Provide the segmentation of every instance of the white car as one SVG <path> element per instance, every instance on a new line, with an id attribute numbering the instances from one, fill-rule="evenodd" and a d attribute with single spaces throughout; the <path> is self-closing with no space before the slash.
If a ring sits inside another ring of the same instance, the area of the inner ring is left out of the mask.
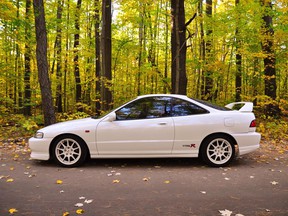
<path id="1" fill-rule="evenodd" d="M 201 157 L 208 165 L 218 167 L 227 165 L 238 155 L 242 155 L 253 151 L 259 148 L 260 134 L 256 132 L 255 117 L 253 113 L 253 104 L 249 102 L 241 102 L 228 104 L 225 108 L 216 106 L 206 102 L 189 98 L 183 95 L 162 94 L 140 96 L 98 119 L 92 117 L 78 120 L 74 120 L 55 124 L 39 130 L 29 141 L 32 159 L 45 160 L 53 159 L 59 164 L 66 167 L 80 166 L 88 157 L 93 158 L 152 158 L 185 157 Z M 239 110 L 232 110 L 234 105 L 241 106 Z"/>

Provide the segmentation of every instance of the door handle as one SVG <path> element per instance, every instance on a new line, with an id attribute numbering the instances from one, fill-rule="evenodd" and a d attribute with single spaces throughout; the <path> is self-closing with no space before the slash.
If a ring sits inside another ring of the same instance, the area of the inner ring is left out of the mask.
<path id="1" fill-rule="evenodd" d="M 167 123 L 165 122 L 161 122 L 157 124 L 161 125 L 167 125 Z"/>

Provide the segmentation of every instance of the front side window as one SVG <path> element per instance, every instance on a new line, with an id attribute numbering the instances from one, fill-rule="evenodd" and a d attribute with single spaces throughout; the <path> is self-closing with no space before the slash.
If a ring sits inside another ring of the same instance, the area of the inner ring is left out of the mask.
<path id="1" fill-rule="evenodd" d="M 171 98 L 167 97 L 151 97 L 147 98 L 143 98 L 133 102 L 116 111 L 117 120 L 129 120 L 146 119 L 159 118 L 164 117 L 168 117 L 170 116 L 171 108 Z"/>

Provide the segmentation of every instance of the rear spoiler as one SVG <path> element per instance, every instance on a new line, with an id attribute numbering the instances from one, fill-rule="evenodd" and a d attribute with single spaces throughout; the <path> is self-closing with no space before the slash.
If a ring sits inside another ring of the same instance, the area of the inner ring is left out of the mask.
<path id="1" fill-rule="evenodd" d="M 244 112 L 252 112 L 253 110 L 253 103 L 251 102 L 234 102 L 232 103 L 231 103 L 225 106 L 226 108 L 233 109 L 234 106 L 237 105 L 242 105 L 242 107 L 237 111 Z"/>

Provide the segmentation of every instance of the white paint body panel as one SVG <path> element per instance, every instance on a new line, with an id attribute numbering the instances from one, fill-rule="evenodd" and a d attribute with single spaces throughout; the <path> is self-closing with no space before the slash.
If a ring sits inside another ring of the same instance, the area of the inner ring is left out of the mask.
<path id="1" fill-rule="evenodd" d="M 174 140 L 174 126 L 172 118 L 163 118 L 136 120 L 115 121 L 111 122 L 107 121 L 103 121 L 98 124 L 97 130 L 96 139 L 99 155 L 110 155 L 108 154 L 117 155 L 142 155 L 172 154 L 171 153 Z"/>

